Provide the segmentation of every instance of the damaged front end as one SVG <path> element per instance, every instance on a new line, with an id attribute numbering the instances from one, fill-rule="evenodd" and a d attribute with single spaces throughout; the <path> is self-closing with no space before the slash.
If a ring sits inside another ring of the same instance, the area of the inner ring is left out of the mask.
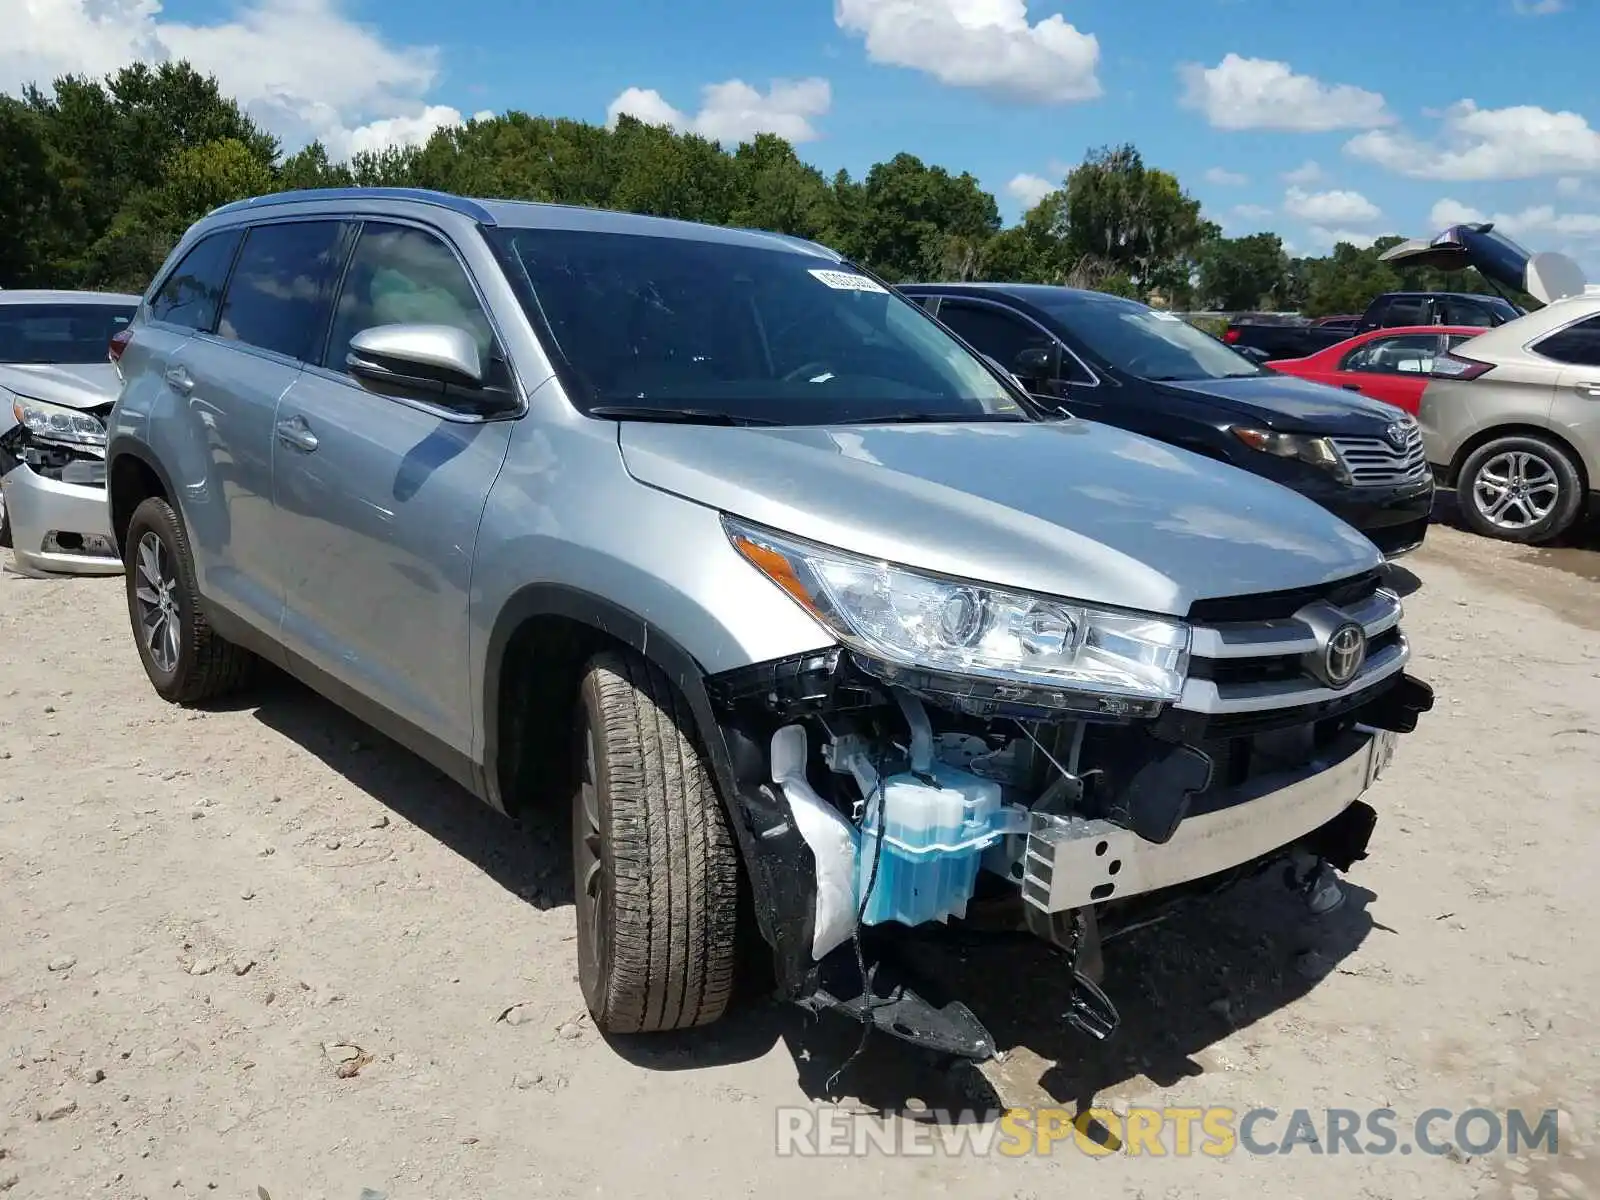
<path id="1" fill-rule="evenodd" d="M 1219 886 L 1287 857 L 1292 882 L 1318 912 L 1341 896 L 1334 873 L 1363 858 L 1377 815 L 1358 799 L 1387 764 L 1396 739 L 1433 705 L 1431 689 L 1403 672 L 1410 651 L 1399 628 L 1400 602 L 1373 573 L 1308 590 L 1196 603 L 1185 619 L 1122 613 L 929 576 L 841 554 L 730 520 L 729 534 L 739 552 L 840 636 L 839 647 L 725 672 L 706 680 L 745 825 L 759 925 L 774 954 L 780 993 L 813 1009 L 834 1009 L 887 1033 L 946 1054 L 983 1060 L 996 1050 L 982 1023 L 958 1000 L 938 1006 L 908 981 L 888 931 L 964 919 L 977 899 L 1061 949 L 1075 986 L 1068 1021 L 1096 1039 L 1117 1029 L 1117 1009 L 1100 987 L 1102 933 L 1146 919 L 1150 902 Z"/>
<path id="2" fill-rule="evenodd" d="M 50 570 L 121 568 L 105 510 L 106 462 L 106 423 L 114 403 L 109 402 L 81 409 L 20 396 L 9 397 L 13 425 L 0 434 L 0 479 L 4 480 L 7 514 L 14 549 L 21 563 Z"/>

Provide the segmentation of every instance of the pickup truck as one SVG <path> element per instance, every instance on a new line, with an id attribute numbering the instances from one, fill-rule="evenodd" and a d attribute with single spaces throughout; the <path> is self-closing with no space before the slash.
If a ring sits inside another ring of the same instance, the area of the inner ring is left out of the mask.
<path id="1" fill-rule="evenodd" d="M 1492 328 L 1523 315 L 1523 310 L 1498 296 L 1468 293 L 1392 292 L 1377 296 L 1354 323 L 1345 318 L 1311 322 L 1274 315 L 1247 315 L 1229 324 L 1222 339 L 1238 351 L 1263 351 L 1268 359 L 1303 358 L 1370 329 L 1406 326 L 1447 325 Z"/>

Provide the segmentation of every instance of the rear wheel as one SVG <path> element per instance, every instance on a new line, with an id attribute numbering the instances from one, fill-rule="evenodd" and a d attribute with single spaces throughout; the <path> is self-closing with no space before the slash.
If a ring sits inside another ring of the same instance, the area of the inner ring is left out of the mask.
<path id="1" fill-rule="evenodd" d="M 130 622 L 142 664 L 156 691 L 171 703 L 194 704 L 216 699 L 244 685 L 256 660 L 248 651 L 225 640 L 210 627 L 201 608 L 193 559 L 181 520 L 165 499 L 156 496 L 143 501 L 132 515 L 125 539 L 124 565 Z"/>
<path id="2" fill-rule="evenodd" d="M 1512 435 L 1494 439 L 1474 451 L 1463 464 L 1456 489 L 1464 522 L 1479 535 L 1531 545 L 1556 538 L 1573 524 L 1583 509 L 1584 493 L 1581 471 L 1564 448 L 1537 435 Z"/>
<path id="3" fill-rule="evenodd" d="M 687 703 L 657 667 L 633 653 L 606 652 L 591 661 L 580 688 L 573 804 L 573 851 L 580 985 L 598 1029 L 612 1033 L 654 1032 L 706 1025 L 724 1015 L 734 988 L 739 865 L 727 818 L 693 734 Z"/>

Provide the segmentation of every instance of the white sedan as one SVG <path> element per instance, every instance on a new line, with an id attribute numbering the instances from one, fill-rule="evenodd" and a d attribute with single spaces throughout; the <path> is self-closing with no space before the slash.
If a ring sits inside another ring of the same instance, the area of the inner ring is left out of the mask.
<path id="1" fill-rule="evenodd" d="M 105 422 L 121 383 L 109 356 L 111 339 L 127 325 L 140 301 L 139 296 L 97 292 L 0 290 L 0 546 L 10 546 L 17 566 L 25 571 L 112 575 L 123 570 L 111 536 L 105 499 Z"/>

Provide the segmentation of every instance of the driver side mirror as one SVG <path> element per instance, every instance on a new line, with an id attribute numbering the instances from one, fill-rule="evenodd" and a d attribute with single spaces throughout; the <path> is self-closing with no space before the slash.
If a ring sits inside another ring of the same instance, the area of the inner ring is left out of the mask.
<path id="1" fill-rule="evenodd" d="M 480 391 L 484 385 L 483 366 L 475 339 L 464 330 L 453 326 L 432 324 L 388 324 L 363 329 L 351 339 L 345 366 L 356 377 L 380 387 L 439 394 L 451 390 Z"/>
<path id="2" fill-rule="evenodd" d="M 1058 374 L 1059 352 L 1055 346 L 1026 348 L 1017 354 L 1011 369 L 1013 374 L 1027 385 L 1041 384 L 1055 378 Z"/>

